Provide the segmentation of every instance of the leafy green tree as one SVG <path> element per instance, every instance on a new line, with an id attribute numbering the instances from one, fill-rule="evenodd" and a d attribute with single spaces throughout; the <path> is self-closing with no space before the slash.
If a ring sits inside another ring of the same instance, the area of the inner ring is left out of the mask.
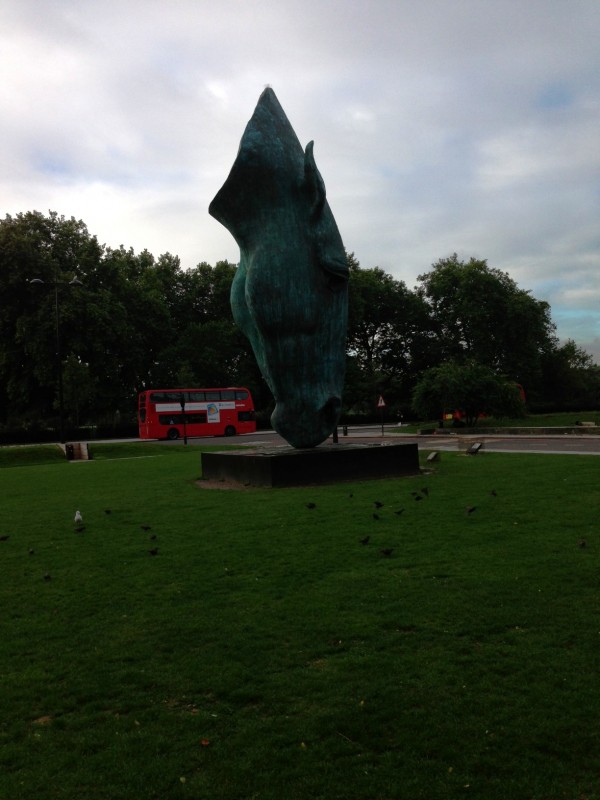
<path id="1" fill-rule="evenodd" d="M 416 412 L 425 419 L 439 419 L 441 414 L 445 411 L 459 410 L 463 412 L 466 425 L 473 426 L 480 415 L 520 417 L 524 415 L 524 405 L 516 384 L 501 377 L 492 369 L 476 362 L 458 363 L 448 362 L 425 371 L 414 389 L 412 403 Z"/>
<path id="2" fill-rule="evenodd" d="M 257 397 L 262 381 L 249 341 L 234 323 L 230 306 L 230 288 L 237 266 L 226 261 L 220 261 L 214 267 L 204 262 L 185 274 L 185 291 L 182 308 L 177 312 L 180 318 L 179 323 L 175 327 L 177 333 L 161 352 L 162 384 L 181 385 L 248 385 Z"/>
<path id="3" fill-rule="evenodd" d="M 540 384 L 542 376 L 542 359 L 556 347 L 555 327 L 552 322 L 548 303 L 536 300 L 530 293 L 519 288 L 507 273 L 489 267 L 486 261 L 472 258 L 465 264 L 454 253 L 451 257 L 439 260 L 430 272 L 419 276 L 419 292 L 429 306 L 441 359 L 459 362 L 477 361 L 525 386 L 528 393 Z"/>
<path id="4" fill-rule="evenodd" d="M 575 343 L 572 339 L 568 340 L 545 355 L 542 365 L 543 375 L 543 386 L 541 395 L 548 407 L 578 409 L 591 409 L 598 408 L 600 404 L 600 368 L 594 362 L 593 357 Z"/>
<path id="5" fill-rule="evenodd" d="M 350 270 L 349 297 L 348 353 L 345 405 L 356 410 L 371 411 L 378 394 L 385 394 L 388 404 L 398 405 L 409 402 L 410 392 L 419 373 L 433 362 L 432 339 L 428 307 L 423 298 L 408 289 L 404 282 L 396 280 L 380 268 L 362 269 L 352 253 L 348 258 Z"/>
<path id="6" fill-rule="evenodd" d="M 87 265 L 98 264 L 104 251 L 81 220 L 66 219 L 53 212 L 47 216 L 35 211 L 6 217 L 0 221 L 0 291 L 2 298 L 0 313 L 0 412 L 3 420 L 29 420 L 50 419 L 56 414 L 58 390 L 58 367 L 56 329 L 55 284 L 59 284 L 60 341 L 62 360 L 71 355 L 79 360 L 84 343 L 78 331 L 79 304 L 81 289 L 67 285 Z M 32 279 L 40 279 L 43 283 L 31 284 Z"/>

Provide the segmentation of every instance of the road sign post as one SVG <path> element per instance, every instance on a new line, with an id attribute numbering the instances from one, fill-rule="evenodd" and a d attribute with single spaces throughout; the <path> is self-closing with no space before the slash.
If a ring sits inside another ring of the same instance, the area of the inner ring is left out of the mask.
<path id="1" fill-rule="evenodd" d="M 384 437 L 384 409 L 386 405 L 385 401 L 382 395 L 380 395 L 378 401 L 377 406 L 380 410 L 381 418 L 381 436 Z"/>

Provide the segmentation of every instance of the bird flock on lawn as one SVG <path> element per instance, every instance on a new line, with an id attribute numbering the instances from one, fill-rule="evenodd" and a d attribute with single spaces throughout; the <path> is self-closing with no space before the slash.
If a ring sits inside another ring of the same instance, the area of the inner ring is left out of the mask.
<path id="1" fill-rule="evenodd" d="M 82 534 L 87 528 L 84 524 L 83 515 L 80 510 L 76 510 L 73 519 L 75 533 Z M 146 550 L 149 556 L 156 556 L 160 553 L 158 546 L 154 546 Z M 52 576 L 50 572 L 46 572 L 41 576 L 46 583 L 52 581 Z M 141 524 L 140 529 L 146 533 L 152 530 L 150 525 L 145 524 Z M 10 534 L 0 534 L 0 542 L 7 542 L 10 538 Z M 31 558 L 37 554 L 35 548 L 28 548 L 28 554 Z M 157 538 L 156 534 L 152 533 L 148 537 L 151 541 L 155 542 Z M 112 509 L 105 509 L 104 512 L 107 516 L 112 513 Z"/>
<path id="2" fill-rule="evenodd" d="M 371 517 L 375 523 L 383 523 L 389 518 L 390 508 L 384 508 L 385 504 L 380 500 L 371 500 Z M 484 499 L 480 498 L 481 506 L 469 505 L 464 507 L 464 513 L 466 518 L 475 518 L 484 513 L 490 506 Z M 429 486 L 424 486 L 417 491 L 411 491 L 409 495 L 416 504 L 429 500 Z M 379 545 L 379 554 L 385 558 L 391 558 L 394 553 L 394 547 L 384 546 Z M 368 533 L 357 541 L 364 548 L 374 543 L 373 535 Z M 407 509 L 404 506 L 390 510 L 397 517 L 401 517 Z M 493 505 L 499 495 L 497 489 L 490 489 L 489 496 Z M 317 504 L 313 501 L 304 504 L 306 508 L 312 511 L 317 508 Z M 577 545 L 582 549 L 587 547 L 587 541 L 579 538 Z M 383 524 L 376 532 L 384 534 L 390 529 Z M 354 492 L 349 492 L 348 499 L 354 498 Z"/>
<path id="3" fill-rule="evenodd" d="M 371 502 L 371 514 L 373 521 L 378 522 L 384 519 L 385 513 L 383 510 L 385 505 L 383 501 L 376 499 Z M 416 503 L 429 499 L 430 491 L 428 486 L 423 486 L 420 490 L 410 492 L 410 495 Z M 394 547 L 386 546 L 379 549 L 379 554 L 385 558 L 392 558 L 394 551 Z M 368 534 L 358 540 L 358 543 L 362 546 L 368 546 L 372 541 L 372 534 Z M 405 511 L 405 507 L 403 506 L 398 508 L 392 509 L 392 513 L 399 518 Z M 312 501 L 305 503 L 305 507 L 311 511 L 317 508 L 317 504 Z M 476 510 L 476 506 L 468 506 L 466 510 L 467 517 Z M 490 494 L 495 497 L 497 496 L 496 490 L 492 490 Z M 348 495 L 348 499 L 352 499 L 355 493 L 351 492 Z"/>
<path id="4" fill-rule="evenodd" d="M 390 508 L 384 508 L 385 504 L 380 499 L 371 501 L 371 518 L 376 523 L 385 522 L 387 516 L 388 520 Z M 427 485 L 417 490 L 411 491 L 409 495 L 416 504 L 428 500 L 430 496 L 430 489 Z M 464 514 L 466 518 L 477 517 L 480 506 L 470 504 L 464 507 Z M 379 554 L 384 558 L 391 558 L 394 553 L 394 546 L 379 546 Z M 369 533 L 358 539 L 358 544 L 364 547 L 374 544 L 373 534 Z M 396 517 L 400 517 L 405 511 L 404 506 L 390 510 Z M 489 491 L 489 497 L 493 498 L 492 503 L 498 498 L 498 491 L 494 488 Z M 578 547 L 583 549 L 587 547 L 587 541 L 582 538 L 577 541 Z M 310 510 L 314 510 L 318 505 L 314 502 L 306 502 L 305 507 Z M 481 501 L 482 505 L 479 513 L 483 513 L 487 504 L 482 497 Z M 384 526 L 378 529 L 378 533 L 385 533 L 388 529 Z M 355 494 L 349 493 L 347 498 L 352 499 Z"/>
<path id="5" fill-rule="evenodd" d="M 85 527 L 83 524 L 83 518 L 81 512 L 77 510 L 74 517 L 75 531 L 79 533 L 85 531 Z M 154 556 L 158 555 L 158 547 L 154 546 L 147 551 L 149 555 Z M 152 530 L 151 526 L 147 524 L 141 524 L 140 529 L 147 533 Z M 113 509 L 104 509 L 105 516 L 111 515 Z M 157 539 L 156 534 L 149 534 L 149 540 L 154 541 Z M 34 551 L 30 551 L 31 554 Z"/>
<path id="6" fill-rule="evenodd" d="M 376 499 L 371 502 L 371 512 L 372 520 L 377 523 L 384 519 L 389 508 L 384 509 L 385 505 L 383 501 Z M 410 495 L 415 503 L 419 503 L 430 498 L 430 490 L 428 486 L 423 486 L 420 490 L 411 491 Z M 74 529 L 77 534 L 82 534 L 86 529 L 81 511 L 76 509 L 73 520 Z M 156 542 L 157 538 L 156 533 L 151 533 L 152 529 L 151 525 L 145 524 L 140 524 L 140 530 L 147 534 L 149 541 Z M 385 558 L 392 558 L 394 551 L 394 546 L 381 546 L 378 553 Z M 365 547 L 373 543 L 372 534 L 368 533 L 357 541 L 361 546 Z M 475 515 L 479 507 L 475 505 L 466 505 L 464 510 L 467 519 Z M 159 554 L 159 548 L 156 544 L 146 550 L 149 556 L 154 557 Z M 405 511 L 405 507 L 392 509 L 393 516 L 400 517 Z M 314 501 L 304 503 L 307 510 L 313 511 L 318 507 Z M 579 548 L 587 548 L 587 540 L 581 537 L 577 542 Z M 0 542 L 9 542 L 10 534 L 0 534 Z M 52 581 L 52 574 L 45 572 L 42 579 L 47 582 Z M 498 498 L 498 492 L 494 489 L 490 489 L 489 497 Z M 103 513 L 108 517 L 113 511 L 109 508 L 105 508 Z M 31 547 L 28 551 L 29 556 L 35 556 L 36 550 Z M 354 498 L 354 492 L 349 492 L 348 499 Z M 383 532 L 386 527 L 378 528 L 378 532 Z"/>

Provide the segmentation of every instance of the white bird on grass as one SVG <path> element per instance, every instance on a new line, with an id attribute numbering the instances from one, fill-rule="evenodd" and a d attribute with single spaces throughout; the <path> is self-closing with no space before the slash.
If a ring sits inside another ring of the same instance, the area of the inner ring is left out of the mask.
<path id="1" fill-rule="evenodd" d="M 74 522 L 76 524 L 81 524 L 83 523 L 83 519 L 80 511 L 78 509 L 75 513 Z"/>

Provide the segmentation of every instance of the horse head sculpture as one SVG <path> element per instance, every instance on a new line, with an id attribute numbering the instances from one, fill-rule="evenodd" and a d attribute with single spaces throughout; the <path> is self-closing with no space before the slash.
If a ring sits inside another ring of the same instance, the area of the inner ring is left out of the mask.
<path id="1" fill-rule="evenodd" d="M 274 429 L 296 448 L 315 447 L 333 432 L 339 418 L 344 377 L 348 302 L 348 265 L 342 241 L 326 197 L 324 182 L 315 164 L 312 141 L 303 149 L 272 89 L 265 88 L 243 135 L 236 159 L 227 179 L 211 203 L 208 211 L 231 232 L 240 248 L 240 262 L 231 289 L 231 302 L 234 319 L 249 339 L 262 374 L 277 401 L 271 420 Z"/>

